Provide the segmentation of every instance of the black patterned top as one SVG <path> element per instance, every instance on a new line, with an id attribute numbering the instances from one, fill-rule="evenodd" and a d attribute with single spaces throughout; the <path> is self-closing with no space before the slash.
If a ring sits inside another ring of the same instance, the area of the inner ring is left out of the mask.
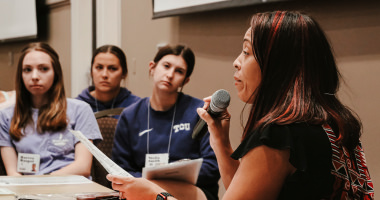
<path id="1" fill-rule="evenodd" d="M 262 145 L 278 149 L 290 149 L 290 163 L 297 169 L 296 172 L 287 178 L 279 195 L 278 199 L 306 199 L 310 200 L 317 199 L 374 199 L 374 194 L 373 185 L 366 164 L 363 150 L 361 145 L 357 146 L 354 151 L 350 152 L 336 142 L 336 137 L 329 125 L 312 125 L 305 123 L 294 123 L 287 125 L 277 125 L 273 124 L 267 127 L 261 132 L 255 131 L 247 136 L 231 156 L 233 159 L 238 159 L 244 156 L 247 152 L 256 147 Z"/>

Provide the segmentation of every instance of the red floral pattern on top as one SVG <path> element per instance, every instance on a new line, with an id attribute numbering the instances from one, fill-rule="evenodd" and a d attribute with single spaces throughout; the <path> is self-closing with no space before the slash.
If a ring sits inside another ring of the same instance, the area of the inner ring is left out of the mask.
<path id="1" fill-rule="evenodd" d="M 354 151 L 350 152 L 344 147 L 340 145 L 336 142 L 337 138 L 329 125 L 323 125 L 323 129 L 324 129 L 330 141 L 332 149 L 332 163 L 333 167 L 331 172 L 335 177 L 333 195 L 332 193 L 331 199 L 358 200 L 374 200 L 374 193 L 373 184 L 369 174 L 368 168 L 367 168 L 365 156 L 361 143 L 354 149 Z"/>

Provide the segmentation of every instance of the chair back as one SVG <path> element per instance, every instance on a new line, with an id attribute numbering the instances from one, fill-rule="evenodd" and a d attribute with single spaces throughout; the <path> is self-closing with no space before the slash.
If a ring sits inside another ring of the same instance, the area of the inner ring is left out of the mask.
<path id="1" fill-rule="evenodd" d="M 95 113 L 99 128 L 102 135 L 103 139 L 102 141 L 96 144 L 99 150 L 103 152 L 107 157 L 111 158 L 113 145 L 114 136 L 118 119 L 112 117 L 112 115 L 118 115 L 122 112 L 123 108 L 119 109 L 112 109 L 112 111 L 108 110 L 106 110 L 100 115 Z M 91 173 L 93 181 L 98 183 L 106 187 L 111 188 L 111 183 L 105 178 L 108 173 L 100 163 L 94 158 L 93 161 Z"/>
<path id="2" fill-rule="evenodd" d="M 111 157 L 113 144 L 114 135 L 116 128 L 118 120 L 116 118 L 110 117 L 104 117 L 97 119 L 98 124 L 103 138 L 103 140 L 97 144 L 97 146 L 103 153 L 109 157 Z"/>
<path id="3" fill-rule="evenodd" d="M 108 116 L 120 115 L 124 108 L 125 107 L 120 107 L 116 108 L 108 109 L 96 112 L 94 114 L 96 118 L 97 119 Z"/>

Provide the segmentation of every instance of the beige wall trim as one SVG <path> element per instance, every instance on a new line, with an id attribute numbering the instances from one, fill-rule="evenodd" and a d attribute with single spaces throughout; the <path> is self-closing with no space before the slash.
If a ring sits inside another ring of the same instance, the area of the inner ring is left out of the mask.
<path id="1" fill-rule="evenodd" d="M 96 0 L 96 45 L 97 47 L 101 46 L 105 44 L 110 44 L 115 45 L 119 47 L 121 46 L 121 0 Z"/>
<path id="2" fill-rule="evenodd" d="M 72 38 L 71 42 L 71 53 L 72 57 L 71 64 L 71 97 L 75 97 L 85 88 L 89 85 L 89 74 L 90 62 L 92 54 L 92 0 L 71 0 L 71 22 L 72 30 L 71 34 Z"/>

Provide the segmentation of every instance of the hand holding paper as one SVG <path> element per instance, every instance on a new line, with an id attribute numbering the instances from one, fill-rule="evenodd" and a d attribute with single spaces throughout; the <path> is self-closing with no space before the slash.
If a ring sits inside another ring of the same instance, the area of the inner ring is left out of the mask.
<path id="1" fill-rule="evenodd" d="M 109 174 L 117 175 L 121 176 L 134 177 L 115 163 L 102 152 L 92 143 L 83 135 L 80 131 L 70 130 L 74 135 L 74 136 L 82 142 L 93 155 L 105 169 Z"/>
<path id="2" fill-rule="evenodd" d="M 147 167 L 143 168 L 142 175 L 143 178 L 150 179 L 168 179 L 184 181 L 195 185 L 197 181 L 199 173 L 203 161 L 203 157 L 198 159 L 190 160 L 181 160 L 164 165 L 161 165 L 153 167 Z"/>

